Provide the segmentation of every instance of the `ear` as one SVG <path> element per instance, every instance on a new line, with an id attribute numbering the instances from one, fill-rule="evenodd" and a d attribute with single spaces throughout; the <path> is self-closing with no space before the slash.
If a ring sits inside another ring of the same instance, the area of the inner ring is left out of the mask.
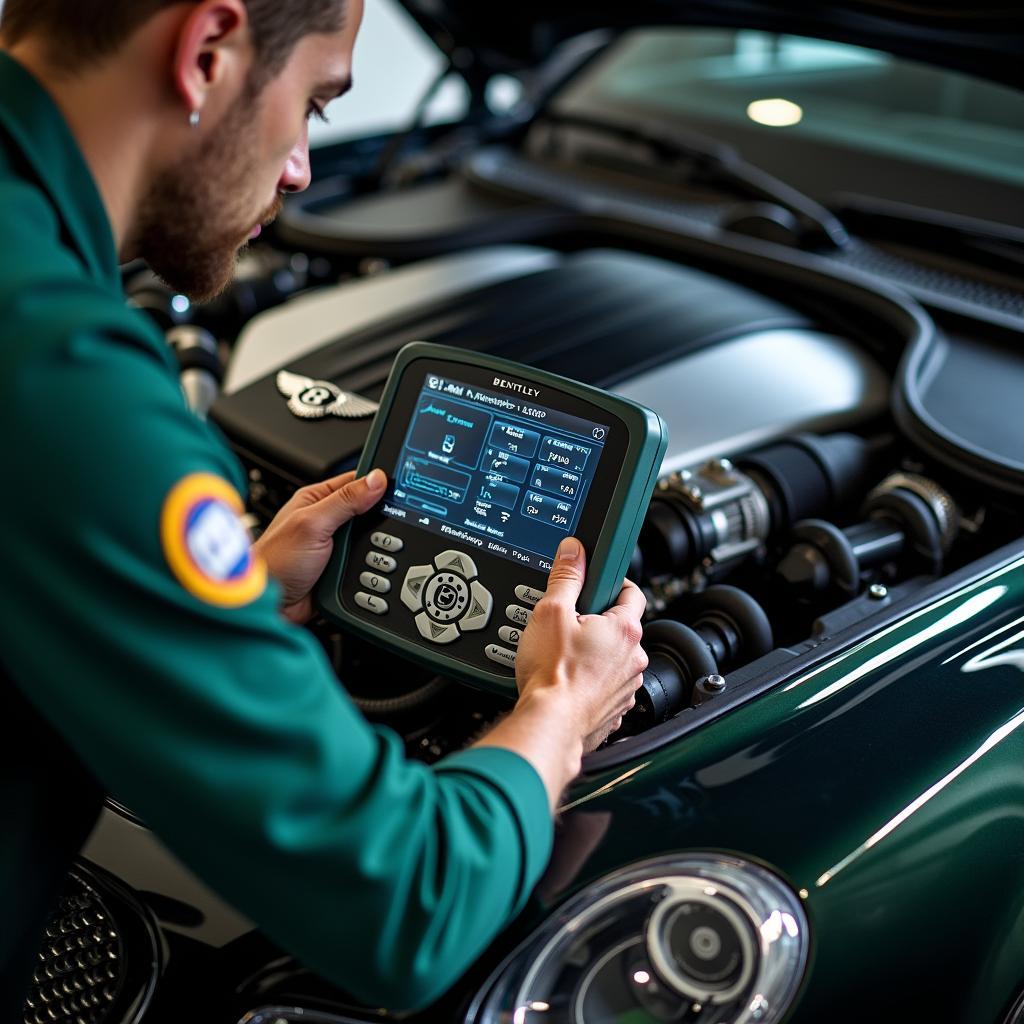
<path id="1" fill-rule="evenodd" d="M 179 29 L 173 57 L 173 81 L 175 90 L 189 113 L 202 110 L 214 94 L 233 93 L 247 78 L 253 57 L 247 11 L 244 0 L 202 0 L 188 16 Z"/>

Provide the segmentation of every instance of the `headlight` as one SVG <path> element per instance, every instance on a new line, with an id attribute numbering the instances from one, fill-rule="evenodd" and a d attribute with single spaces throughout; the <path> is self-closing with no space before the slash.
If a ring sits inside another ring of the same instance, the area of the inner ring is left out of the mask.
<path id="1" fill-rule="evenodd" d="M 797 896 L 779 877 L 756 865 L 723 855 L 696 853 L 663 857 L 638 863 L 612 874 L 583 890 L 502 965 L 470 1009 L 469 1020 L 479 1024 L 630 1024 L 689 1020 L 698 1014 L 701 1024 L 721 1022 L 768 1024 L 780 1020 L 796 994 L 806 965 L 809 940 L 807 920 Z"/>

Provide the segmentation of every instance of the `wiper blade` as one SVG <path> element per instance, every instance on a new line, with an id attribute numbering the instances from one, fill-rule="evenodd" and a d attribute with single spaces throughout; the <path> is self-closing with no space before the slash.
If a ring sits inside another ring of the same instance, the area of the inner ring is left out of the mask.
<path id="1" fill-rule="evenodd" d="M 848 243 L 849 237 L 841 220 L 823 205 L 743 158 L 735 147 L 703 135 L 643 119 L 630 123 L 554 111 L 544 111 L 544 121 L 611 135 L 624 140 L 644 144 L 661 162 L 682 164 L 684 180 L 693 183 L 728 185 L 741 194 L 782 207 L 795 217 L 802 237 L 810 248 L 839 249 Z"/>
<path id="2" fill-rule="evenodd" d="M 1015 275 L 1024 271 L 1024 230 L 1003 224 L 872 197 L 849 194 L 837 196 L 836 204 L 851 229 L 870 240 L 900 243 L 959 259 L 964 262 Z"/>

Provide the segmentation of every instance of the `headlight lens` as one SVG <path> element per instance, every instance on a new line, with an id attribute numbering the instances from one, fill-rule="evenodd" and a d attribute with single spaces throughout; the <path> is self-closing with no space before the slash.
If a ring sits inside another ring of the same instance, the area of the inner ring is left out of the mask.
<path id="1" fill-rule="evenodd" d="M 796 995 L 806 964 L 809 939 L 807 920 L 796 894 L 776 875 L 747 861 L 711 853 L 692 853 L 643 861 L 608 876 L 579 893 L 501 966 L 470 1010 L 469 1019 L 477 1024 L 635 1024 L 688 1020 L 698 1013 L 701 1024 L 720 1022 L 769 1024 L 780 1019 Z"/>

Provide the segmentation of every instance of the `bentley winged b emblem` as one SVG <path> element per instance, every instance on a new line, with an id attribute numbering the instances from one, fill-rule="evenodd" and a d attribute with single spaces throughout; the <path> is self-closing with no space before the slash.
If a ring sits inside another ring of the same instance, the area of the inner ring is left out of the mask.
<path id="1" fill-rule="evenodd" d="M 350 392 L 344 391 L 332 382 L 314 379 L 286 371 L 280 371 L 275 378 L 279 392 L 288 399 L 287 407 L 297 417 L 305 419 L 317 419 L 329 416 L 354 419 L 364 418 L 374 415 L 378 408 L 377 403 Z"/>

